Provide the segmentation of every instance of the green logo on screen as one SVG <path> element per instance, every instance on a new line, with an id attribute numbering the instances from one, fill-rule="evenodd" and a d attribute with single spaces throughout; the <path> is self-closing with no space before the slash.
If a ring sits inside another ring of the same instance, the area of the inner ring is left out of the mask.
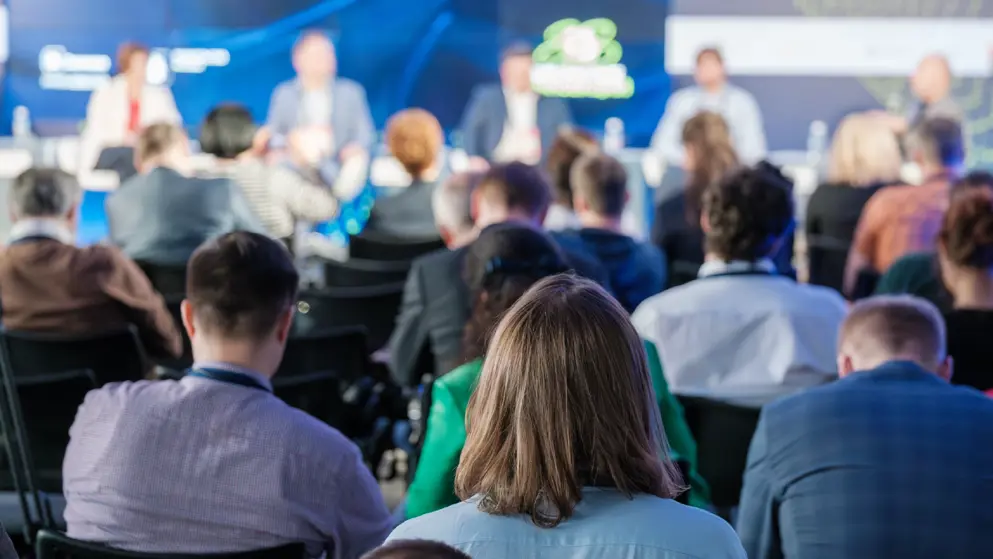
<path id="1" fill-rule="evenodd" d="M 593 19 L 583 22 L 571 18 L 558 21 L 547 27 L 544 34 L 544 41 L 533 52 L 532 86 L 535 91 L 546 96 L 605 99 L 614 98 L 630 98 L 634 92 L 634 81 L 627 73 L 626 66 L 620 63 L 624 51 L 617 39 L 617 25 L 606 17 Z"/>

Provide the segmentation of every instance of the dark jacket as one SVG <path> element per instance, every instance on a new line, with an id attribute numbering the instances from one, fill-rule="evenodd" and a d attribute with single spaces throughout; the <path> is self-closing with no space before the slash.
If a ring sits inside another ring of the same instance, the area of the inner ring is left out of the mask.
<path id="1" fill-rule="evenodd" d="M 507 119 L 507 105 L 501 84 L 486 84 L 478 86 L 474 89 L 465 111 L 462 122 L 463 146 L 468 156 L 478 156 L 490 160 L 502 137 Z M 572 117 L 568 104 L 562 99 L 557 98 L 539 97 L 537 108 L 537 125 L 541 137 L 542 159 L 547 155 L 560 127 L 572 123 Z"/>
<path id="2" fill-rule="evenodd" d="M 845 266 L 856 228 L 863 208 L 870 198 L 881 186 L 856 187 L 846 184 L 825 184 L 818 187 L 811 196 L 807 208 L 805 222 L 809 259 L 809 282 L 842 291 Z"/>
<path id="3" fill-rule="evenodd" d="M 395 238 L 433 238 L 439 235 L 434 219 L 432 205 L 432 196 L 439 182 L 426 182 L 415 180 L 409 186 L 392 195 L 377 198 L 374 204 L 365 231 Z"/>

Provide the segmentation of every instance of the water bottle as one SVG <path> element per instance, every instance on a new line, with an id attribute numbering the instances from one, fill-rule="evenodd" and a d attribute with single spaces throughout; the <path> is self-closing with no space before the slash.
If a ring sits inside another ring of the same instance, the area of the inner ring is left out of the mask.
<path id="1" fill-rule="evenodd" d="M 32 134 L 30 115 L 29 109 L 26 106 L 20 105 L 13 109 L 12 124 L 12 132 L 15 139 L 21 140 L 29 138 Z"/>
<path id="2" fill-rule="evenodd" d="M 819 170 L 825 152 L 827 148 L 827 140 L 828 126 L 824 121 L 816 120 L 810 123 L 807 145 L 807 163 L 816 170 Z"/>
<path id="3" fill-rule="evenodd" d="M 604 127 L 603 148 L 605 153 L 616 156 L 625 148 L 625 138 L 624 123 L 620 118 L 614 117 L 606 119 Z"/>

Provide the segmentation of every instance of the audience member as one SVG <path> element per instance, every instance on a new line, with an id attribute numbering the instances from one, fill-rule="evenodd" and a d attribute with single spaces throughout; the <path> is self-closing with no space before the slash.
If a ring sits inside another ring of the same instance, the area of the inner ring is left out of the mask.
<path id="1" fill-rule="evenodd" d="M 138 141 L 136 161 L 141 174 L 122 184 L 120 188 L 108 196 L 105 203 L 111 241 L 133 259 L 146 263 L 161 265 L 184 265 L 194 251 L 202 242 L 236 230 L 263 232 L 264 228 L 250 207 L 239 187 L 228 179 L 202 179 L 185 176 L 189 163 L 189 141 L 180 128 L 166 124 L 155 124 L 145 129 Z"/>
<path id="2" fill-rule="evenodd" d="M 276 239 L 289 239 L 294 234 L 296 221 L 321 222 L 334 218 L 339 210 L 336 194 L 317 180 L 309 180 L 300 174 L 283 166 L 268 164 L 265 160 L 267 132 L 257 128 L 248 109 L 242 105 L 225 104 L 214 108 L 207 116 L 201 128 L 200 143 L 202 151 L 215 156 L 218 164 L 217 174 L 234 181 L 242 190 L 254 214 L 258 216 L 268 234 Z M 291 133 L 290 151 L 292 159 L 303 160 L 298 154 L 297 142 Z"/>
<path id="3" fill-rule="evenodd" d="M 182 349 L 182 339 L 163 300 L 137 265 L 115 248 L 99 245 L 82 248 L 74 247 L 74 232 L 77 226 L 81 190 L 75 179 L 62 171 L 47 169 L 32 169 L 22 173 L 13 182 L 10 192 L 10 206 L 13 225 L 7 245 L 0 255 L 0 295 L 3 325 L 7 330 L 85 334 L 115 330 L 133 323 L 145 348 L 153 358 L 179 357 Z"/>
<path id="4" fill-rule="evenodd" d="M 683 127 L 682 143 L 685 154 L 684 168 L 688 177 L 684 189 L 677 194 L 663 201 L 656 209 L 652 227 L 652 240 L 661 250 L 666 260 L 670 279 L 669 287 L 681 285 L 696 277 L 698 271 L 704 260 L 704 236 L 701 227 L 701 208 L 703 192 L 711 185 L 719 182 L 739 165 L 727 125 L 723 118 L 715 113 L 704 111 L 689 119 Z"/>
<path id="5" fill-rule="evenodd" d="M 443 165 L 440 157 L 444 144 L 444 134 L 440 124 L 432 114 L 422 109 L 407 109 L 392 116 L 386 126 L 386 145 L 412 179 L 411 184 L 394 195 L 379 198 L 374 203 L 366 231 L 399 238 L 430 238 L 438 236 L 432 209 L 432 195 L 442 177 Z"/>
<path id="6" fill-rule="evenodd" d="M 810 197 L 805 222 L 809 261 L 809 283 L 826 286 L 841 292 L 843 288 L 844 270 L 856 227 L 864 206 L 879 188 L 900 183 L 902 156 L 897 137 L 882 119 L 866 114 L 851 114 L 843 120 L 835 133 L 831 147 L 827 183 L 819 186 Z"/>
<path id="7" fill-rule="evenodd" d="M 466 407 L 480 376 L 487 343 L 500 318 L 531 286 L 543 277 L 564 271 L 567 267 L 561 251 L 547 235 L 536 229 L 510 224 L 489 227 L 469 249 L 466 258 L 464 274 L 472 299 L 472 315 L 465 329 L 463 341 L 463 365 L 435 380 L 433 384 L 425 436 L 413 482 L 407 492 L 406 517 L 413 518 L 459 502 L 454 486 L 456 468 L 465 443 L 465 425 Z M 668 392 L 654 348 L 650 348 L 648 363 L 674 458 L 685 461 L 693 477 L 690 503 L 702 506 L 707 504 L 707 487 L 695 473 L 696 449 L 680 407 Z"/>
<path id="8" fill-rule="evenodd" d="M 444 374 L 460 364 L 462 331 L 469 318 L 471 301 L 462 274 L 465 251 L 465 247 L 455 250 L 441 250 L 415 259 L 409 272 L 397 323 L 389 344 L 391 369 L 396 380 L 406 386 L 416 386 L 424 373 Z M 477 232 L 497 223 L 514 222 L 540 228 L 549 204 L 549 188 L 539 169 L 522 163 L 516 162 L 495 166 L 488 171 L 473 192 L 472 206 Z M 600 264 L 583 253 L 571 253 L 567 250 L 567 259 L 580 275 L 593 279 L 604 285 L 608 283 L 606 273 Z"/>
<path id="9" fill-rule="evenodd" d="M 910 155 L 920 168 L 925 178 L 920 186 L 892 186 L 881 189 L 870 198 L 863 211 L 856 230 L 845 271 L 845 293 L 851 292 L 860 273 L 867 269 L 881 274 L 900 257 L 911 252 L 933 249 L 944 212 L 948 205 L 950 184 L 956 179 L 964 162 L 964 151 L 962 129 L 956 121 L 940 118 L 925 121 L 911 132 L 908 141 Z"/>
<path id="10" fill-rule="evenodd" d="M 366 554 L 362 559 L 472 559 L 467 555 L 448 545 L 438 542 L 423 540 L 396 540 Z"/>
<path id="11" fill-rule="evenodd" d="M 336 430 L 273 396 L 271 379 L 280 363 L 291 326 L 299 278 L 287 250 L 275 241 L 258 234 L 237 231 L 200 246 L 189 262 L 186 299 L 182 306 L 183 322 L 191 340 L 195 364 L 183 380 L 113 384 L 88 394 L 71 429 L 63 471 L 69 536 L 135 551 L 181 553 L 234 552 L 304 541 L 311 558 L 333 548 L 335 557 L 356 558 L 382 542 L 392 525 L 378 486 L 365 464 L 357 447 Z"/>
<path id="12" fill-rule="evenodd" d="M 561 245 L 577 252 L 586 251 L 593 255 L 607 270 L 611 287 L 618 300 L 627 311 L 633 312 L 642 301 L 662 291 L 666 282 L 665 258 L 658 248 L 652 244 L 638 241 L 622 232 L 621 219 L 627 200 L 627 173 L 622 163 L 607 155 L 583 155 L 573 164 L 570 181 L 573 187 L 574 205 L 581 228 L 567 231 L 554 236 Z"/>
<path id="13" fill-rule="evenodd" d="M 945 350 L 945 333 L 942 317 L 934 305 L 912 297 L 875 297 L 856 303 L 841 329 L 837 362 L 842 380 L 764 406 L 751 446 L 738 517 L 738 531 L 750 558 L 794 557 L 817 558 L 864 557 L 925 558 L 942 557 L 983 557 L 993 548 L 993 484 L 989 483 L 993 464 L 993 401 L 977 391 L 948 385 L 953 365 Z"/>
<path id="14" fill-rule="evenodd" d="M 770 257 L 788 237 L 793 225 L 792 186 L 777 172 L 763 164 L 734 173 L 722 183 L 710 186 L 704 193 L 702 210 L 707 256 L 696 280 L 647 299 L 635 312 L 632 320 L 644 338 L 657 345 L 670 389 L 676 394 L 711 398 L 745 406 L 760 406 L 778 397 L 831 380 L 836 374 L 834 361 L 835 333 L 846 312 L 845 302 L 836 291 L 818 286 L 805 285 L 778 274 Z"/>
<path id="15" fill-rule="evenodd" d="M 574 212 L 573 203 L 573 192 L 570 175 L 573 164 L 582 154 L 600 149 L 596 140 L 589 132 L 578 128 L 570 127 L 559 132 L 551 146 L 545 166 L 549 174 L 552 188 L 552 201 L 543 225 L 546 230 L 557 231 L 579 227 L 579 222 Z"/>
<path id="16" fill-rule="evenodd" d="M 482 173 L 464 172 L 451 175 L 448 179 L 442 182 L 432 195 L 432 209 L 437 229 L 447 247 L 451 250 L 455 250 L 472 242 L 477 235 L 471 209 L 471 200 L 473 192 L 483 177 Z"/>
<path id="17" fill-rule="evenodd" d="M 745 557 L 735 533 L 722 520 L 702 510 L 681 505 L 672 500 L 681 491 L 679 475 L 667 456 L 664 432 L 656 404 L 643 345 L 623 309 L 610 295 L 590 281 L 559 275 L 538 282 L 514 304 L 500 322 L 490 342 L 478 385 L 468 403 L 465 446 L 456 473 L 456 493 L 466 501 L 402 524 L 389 539 L 427 539 L 449 543 L 477 559 L 513 557 L 580 558 L 606 557 L 657 558 L 675 556 L 714 557 Z"/>

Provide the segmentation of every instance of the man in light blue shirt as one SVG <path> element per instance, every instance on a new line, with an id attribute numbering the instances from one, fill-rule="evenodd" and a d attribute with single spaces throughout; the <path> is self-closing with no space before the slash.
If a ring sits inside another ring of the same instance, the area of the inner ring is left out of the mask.
<path id="1" fill-rule="evenodd" d="M 672 94 L 669 99 L 662 118 L 651 140 L 650 150 L 658 155 L 668 165 L 683 167 L 684 153 L 681 139 L 684 123 L 701 111 L 710 111 L 721 115 L 728 124 L 734 145 L 741 161 L 747 164 L 755 163 L 764 158 L 767 151 L 762 116 L 755 98 L 748 91 L 728 83 L 722 55 L 716 48 L 707 48 L 698 52 L 694 74 L 696 86 L 685 88 Z"/>

